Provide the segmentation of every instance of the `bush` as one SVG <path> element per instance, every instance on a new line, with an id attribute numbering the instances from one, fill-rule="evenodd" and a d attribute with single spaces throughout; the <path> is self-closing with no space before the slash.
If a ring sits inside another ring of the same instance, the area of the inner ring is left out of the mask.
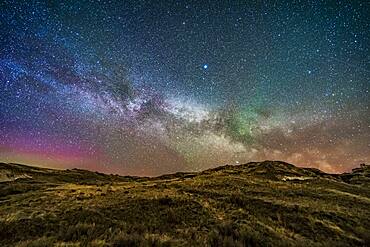
<path id="1" fill-rule="evenodd" d="M 54 239 L 52 238 L 43 237 L 36 240 L 30 241 L 28 241 L 22 242 L 17 245 L 17 247 L 46 247 L 53 246 L 54 242 Z"/>
<path id="2" fill-rule="evenodd" d="M 104 235 L 104 231 L 105 230 L 100 227 L 99 228 L 92 224 L 80 223 L 76 224 L 78 225 L 72 225 L 67 227 L 61 228 L 61 230 L 58 235 L 58 240 L 64 241 L 67 242 L 81 242 L 84 244 L 86 244 Z"/>
<path id="3" fill-rule="evenodd" d="M 146 239 L 141 235 L 135 233 L 129 235 L 124 233 L 120 233 L 117 237 L 114 238 L 112 246 L 115 247 L 165 247 L 170 246 L 170 242 L 161 242 L 158 238 L 152 238 L 154 237 Z"/>
<path id="4" fill-rule="evenodd" d="M 266 242 L 262 237 L 252 230 L 247 231 L 238 229 L 236 224 L 227 222 L 216 226 L 214 230 L 209 234 L 208 239 L 208 244 L 213 247 L 225 246 L 231 246 L 229 247 L 238 246 L 270 246 Z"/>

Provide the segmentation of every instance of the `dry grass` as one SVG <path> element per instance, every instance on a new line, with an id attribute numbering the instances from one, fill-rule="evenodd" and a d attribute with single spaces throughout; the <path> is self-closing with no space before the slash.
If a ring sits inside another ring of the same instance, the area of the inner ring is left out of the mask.
<path id="1" fill-rule="evenodd" d="M 368 185 L 352 185 L 337 180 L 317 177 L 309 180 L 285 181 L 248 173 L 246 168 L 227 167 L 216 171 L 209 171 L 187 178 L 144 179 L 135 181 L 79 184 L 70 182 L 45 184 L 19 180 L 4 186 L 16 186 L 20 192 L 0 196 L 0 246 L 7 246 L 308 246 L 363 246 L 370 243 L 370 189 Z"/>

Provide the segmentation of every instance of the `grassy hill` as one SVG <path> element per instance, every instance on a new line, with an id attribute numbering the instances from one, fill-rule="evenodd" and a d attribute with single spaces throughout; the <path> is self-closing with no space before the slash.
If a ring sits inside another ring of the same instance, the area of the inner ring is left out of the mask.
<path id="1" fill-rule="evenodd" d="M 21 165 L 0 163 L 0 246 L 370 246 L 370 168 L 364 165 L 351 173 L 336 175 L 327 174 L 319 170 L 310 168 L 299 168 L 287 163 L 276 161 L 264 161 L 235 166 L 224 166 L 197 173 L 178 173 L 152 178 L 109 175 L 76 169 L 68 170 L 52 170 Z"/>

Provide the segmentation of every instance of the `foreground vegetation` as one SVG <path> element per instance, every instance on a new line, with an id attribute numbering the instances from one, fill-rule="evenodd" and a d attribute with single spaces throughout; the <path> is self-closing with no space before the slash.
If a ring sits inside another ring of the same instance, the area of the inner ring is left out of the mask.
<path id="1" fill-rule="evenodd" d="M 57 171 L 12 164 L 0 164 L 0 237 L 0 246 L 370 246 L 370 205 L 369 166 L 363 166 L 350 174 L 338 175 L 329 175 L 315 169 L 304 169 L 282 162 L 267 161 L 236 166 L 226 166 L 198 173 L 180 173 L 153 178 L 123 177 L 78 170 Z"/>

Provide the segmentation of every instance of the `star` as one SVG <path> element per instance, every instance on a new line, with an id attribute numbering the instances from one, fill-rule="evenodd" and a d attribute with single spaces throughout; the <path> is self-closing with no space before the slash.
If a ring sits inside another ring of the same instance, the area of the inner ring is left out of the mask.
<path id="1" fill-rule="evenodd" d="M 222 163 L 244 162 L 267 159 L 278 159 L 306 166 L 318 165 L 324 156 L 329 171 L 341 172 L 353 168 L 358 160 L 369 161 L 368 138 L 370 132 L 367 114 L 370 105 L 367 60 L 369 35 L 367 24 L 367 11 L 354 0 L 344 4 L 302 2 L 299 8 L 289 0 L 275 5 L 246 4 L 205 6 L 200 2 L 184 3 L 180 1 L 164 4 L 127 2 L 123 5 L 117 1 L 86 1 L 78 4 L 73 1 L 51 4 L 41 1 L 27 1 L 15 0 L 0 7 L 2 23 L 0 42 L 0 136 L 8 137 L 0 140 L 0 162 L 5 161 L 64 168 L 76 167 L 126 174 L 155 175 L 180 171 L 201 170 Z"/>

